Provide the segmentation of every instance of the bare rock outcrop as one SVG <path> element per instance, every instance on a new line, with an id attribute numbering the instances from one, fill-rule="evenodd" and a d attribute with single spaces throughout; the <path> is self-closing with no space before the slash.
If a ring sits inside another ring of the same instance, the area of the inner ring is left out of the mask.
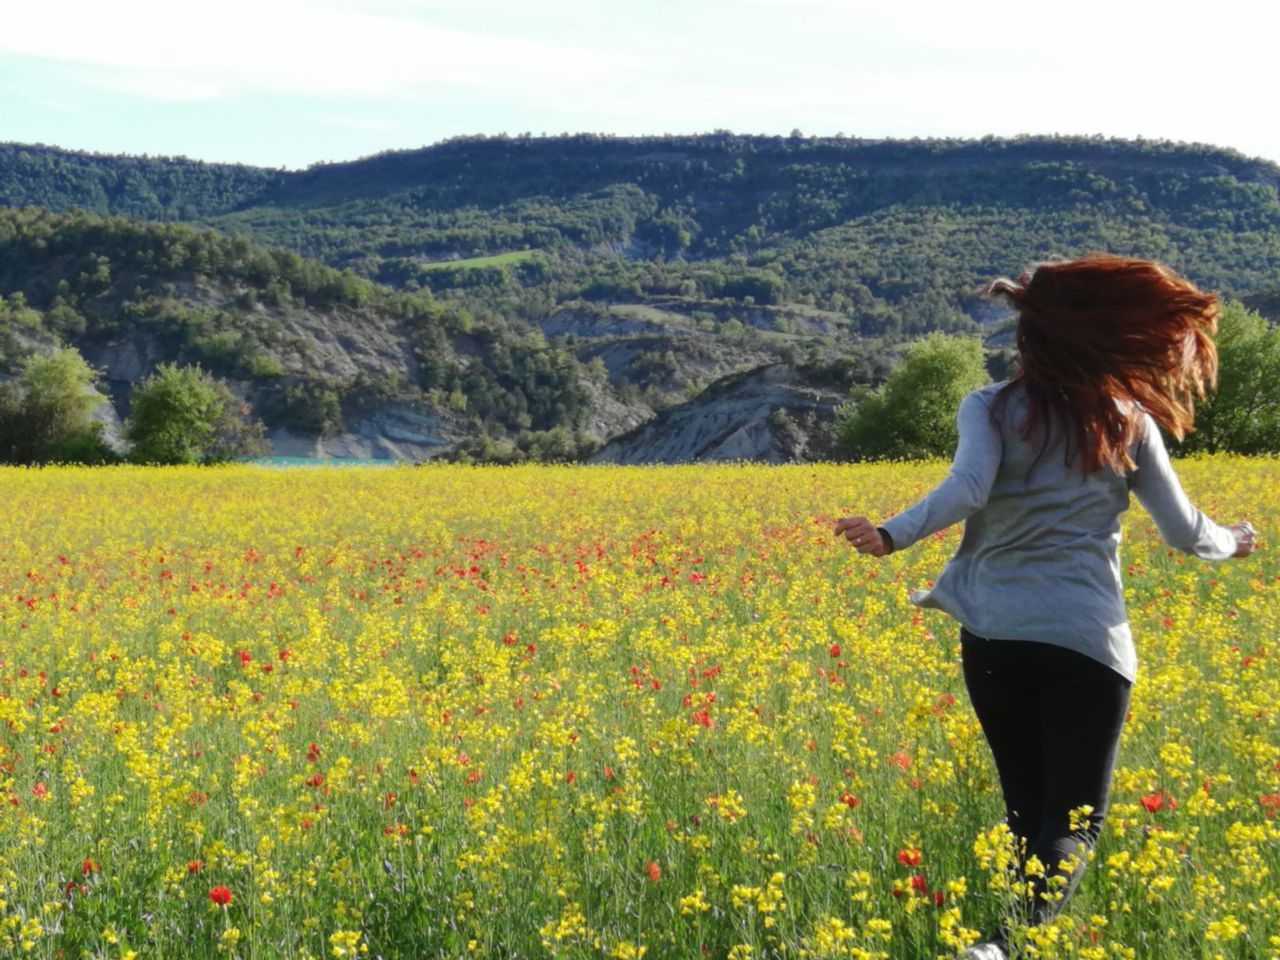
<path id="1" fill-rule="evenodd" d="M 369 413 L 352 423 L 346 431 L 330 434 L 310 434 L 278 428 L 267 433 L 274 456 L 398 461 L 415 462 L 436 457 L 446 452 L 466 435 L 462 425 L 432 412 L 402 404 L 389 404 Z"/>
<path id="2" fill-rule="evenodd" d="M 666 410 L 643 425 L 607 443 L 591 460 L 629 464 L 740 460 L 779 462 L 811 459 L 824 453 L 822 437 L 830 428 L 836 406 L 847 399 L 843 394 L 809 381 L 800 369 L 779 362 L 721 379 L 689 401 Z"/>

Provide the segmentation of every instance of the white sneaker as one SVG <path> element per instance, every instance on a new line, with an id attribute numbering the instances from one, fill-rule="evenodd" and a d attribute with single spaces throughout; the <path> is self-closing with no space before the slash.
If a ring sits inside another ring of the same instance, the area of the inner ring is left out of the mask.
<path id="1" fill-rule="evenodd" d="M 966 960 L 1007 960 L 1008 954 L 1000 945 L 990 942 L 980 942 L 968 947 L 960 956 Z"/>

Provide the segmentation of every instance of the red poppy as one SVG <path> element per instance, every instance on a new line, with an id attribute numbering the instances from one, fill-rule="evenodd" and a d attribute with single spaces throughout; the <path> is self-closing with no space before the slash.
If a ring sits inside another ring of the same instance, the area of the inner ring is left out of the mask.
<path id="1" fill-rule="evenodd" d="M 209 899 L 214 903 L 221 906 L 225 906 L 229 904 L 232 898 L 232 893 L 228 887 L 219 885 L 210 889 L 209 894 Z"/>
<path id="2" fill-rule="evenodd" d="M 921 854 L 919 850 L 914 848 L 907 848 L 897 851 L 896 858 L 899 863 L 909 866 L 917 866 L 921 861 Z"/>
<path id="3" fill-rule="evenodd" d="M 661 867 L 654 861 L 650 860 L 645 862 L 645 871 L 648 878 L 651 882 L 658 882 L 661 876 Z"/>
<path id="4" fill-rule="evenodd" d="M 1140 798 L 1140 803 L 1149 813 L 1153 813 L 1163 808 L 1175 809 L 1177 805 L 1176 800 L 1163 789 L 1155 791 Z"/>

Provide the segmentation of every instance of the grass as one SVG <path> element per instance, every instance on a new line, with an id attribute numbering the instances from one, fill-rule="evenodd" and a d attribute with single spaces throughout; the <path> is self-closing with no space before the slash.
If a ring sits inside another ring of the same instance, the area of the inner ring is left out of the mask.
<path id="1" fill-rule="evenodd" d="M 420 267 L 430 270 L 443 269 L 477 269 L 516 264 L 529 260 L 539 253 L 535 250 L 524 250 L 470 258 L 437 261 L 420 263 Z"/>

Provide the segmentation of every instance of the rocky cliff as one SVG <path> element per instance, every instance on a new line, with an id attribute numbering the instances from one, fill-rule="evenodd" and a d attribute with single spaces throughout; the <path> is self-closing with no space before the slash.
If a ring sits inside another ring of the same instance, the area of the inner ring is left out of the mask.
<path id="1" fill-rule="evenodd" d="M 593 462 L 638 463 L 673 463 L 704 460 L 749 460 L 774 463 L 813 459 L 826 455 L 835 408 L 847 398 L 843 393 L 817 383 L 801 368 L 775 363 L 721 379 L 691 400 L 667 410 L 637 428 L 609 442 L 592 458 Z"/>

